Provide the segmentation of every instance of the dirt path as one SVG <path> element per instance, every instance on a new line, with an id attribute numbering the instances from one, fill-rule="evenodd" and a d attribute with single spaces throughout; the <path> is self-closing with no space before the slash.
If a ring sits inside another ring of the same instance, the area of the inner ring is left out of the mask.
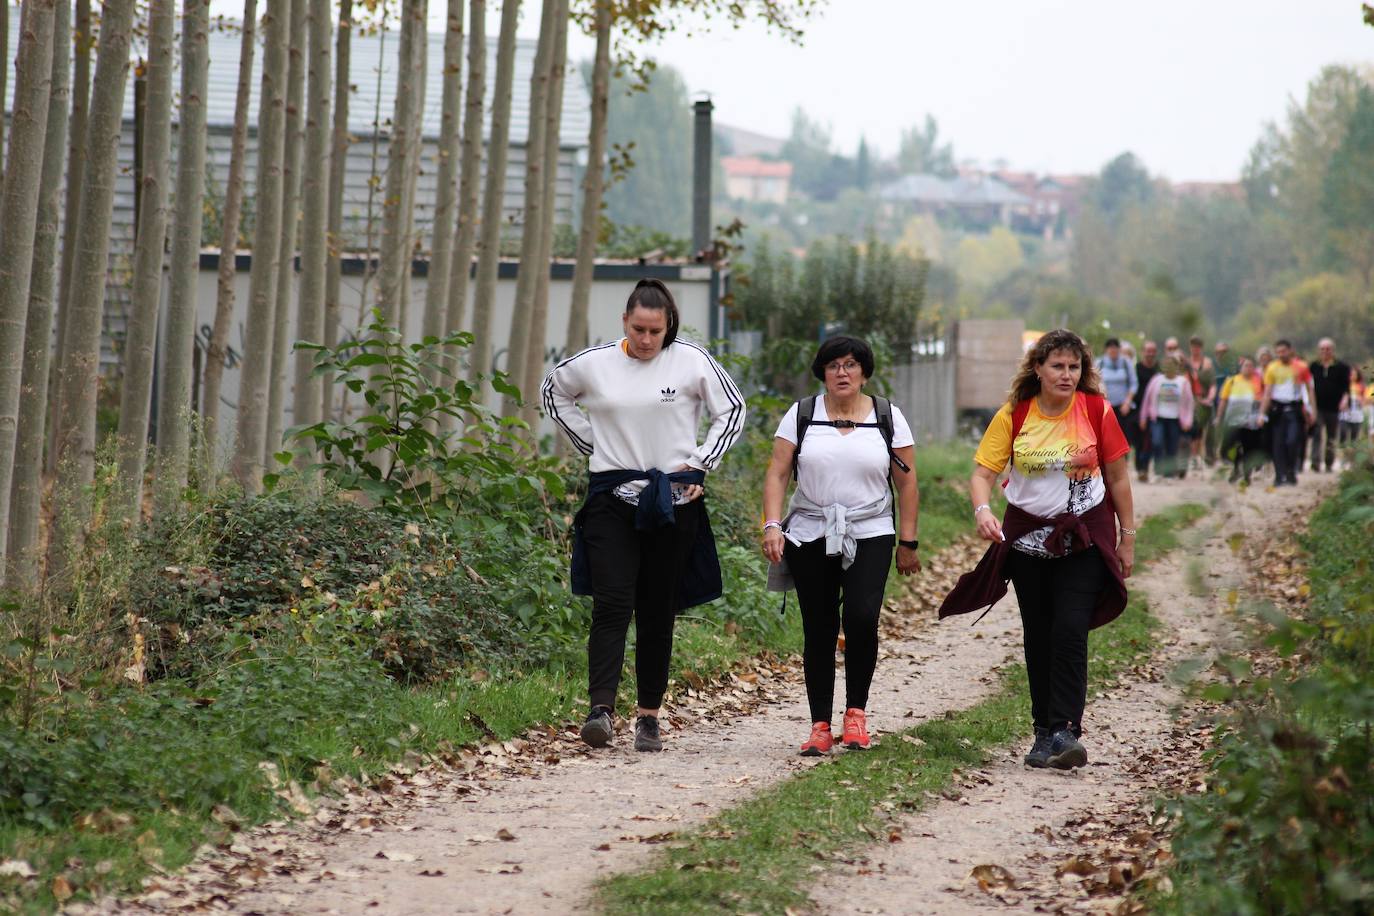
<path id="1" fill-rule="evenodd" d="M 817 883 L 830 888 L 844 887 L 843 897 L 828 894 L 815 900 L 818 912 L 847 913 L 1121 912 L 1121 890 L 1141 873 L 1140 856 L 1156 849 L 1152 800 L 1171 779 L 1187 778 L 1204 744 L 1188 718 L 1174 716 L 1182 694 L 1166 674 L 1183 659 L 1211 656 L 1237 644 L 1234 618 L 1226 612 L 1229 594 L 1254 592 L 1249 573 L 1226 538 L 1233 533 L 1270 530 L 1275 517 L 1302 518 L 1335 480 L 1308 476 L 1303 486 L 1274 491 L 1256 487 L 1246 492 L 1200 483 L 1137 487 L 1137 505 L 1153 511 L 1164 499 L 1186 494 L 1191 501 L 1217 500 L 1212 513 L 1183 535 L 1184 547 L 1131 582 L 1146 594 L 1152 611 L 1163 623 L 1154 657 L 1110 691 L 1092 690 L 1083 728 L 1090 766 L 1068 773 L 1024 767 L 1022 745 L 1006 749 L 989 765 L 965 776 L 961 798 L 942 802 L 906 820 L 899 829 L 906 842 L 873 846 Z M 1094 638 L 1111 638 L 1109 629 Z"/>
<path id="2" fill-rule="evenodd" d="M 270 825 L 237 835 L 229 848 L 208 850 L 183 874 L 153 879 L 143 897 L 88 909 L 127 912 L 210 910 L 254 913 L 562 913 L 588 908 L 591 886 L 604 875 L 643 866 L 660 842 L 814 763 L 794 753 L 808 728 L 801 672 L 785 664 L 763 664 L 708 697 L 683 689 L 665 724 L 666 751 L 656 755 L 636 754 L 622 733 L 610 750 L 590 752 L 569 732 L 543 734 L 457 758 L 453 769 L 399 767 L 383 791 L 354 791 L 321 807 L 300 823 Z M 1121 762 L 1168 725 L 1169 690 L 1158 682 L 1089 703 L 1092 765 L 1082 776 L 1023 771 L 1019 748 L 972 780 L 991 783 L 911 820 L 904 844 L 869 852 L 863 878 L 845 876 L 849 912 L 949 912 L 985 903 L 975 896 L 949 894 L 978 862 L 1018 863 L 1041 852 L 1032 825 L 1059 821 L 1128 791 L 1114 782 Z M 988 693 L 996 668 L 1020 653 L 1018 618 L 1011 595 L 974 630 L 958 620 L 934 627 L 928 606 L 913 619 L 892 614 L 871 696 L 870 722 L 878 736 L 977 702 Z M 1212 641 L 1197 599 L 1163 608 L 1178 630 L 1168 651 L 1182 656 Z M 1143 488 L 1136 501 L 1142 517 L 1179 501 L 1209 501 L 1223 488 L 1193 483 Z M 1178 568 L 1159 569 L 1145 585 L 1152 593 L 1185 593 Z M 1307 487 L 1245 499 L 1262 505 L 1293 506 L 1314 499 Z"/>

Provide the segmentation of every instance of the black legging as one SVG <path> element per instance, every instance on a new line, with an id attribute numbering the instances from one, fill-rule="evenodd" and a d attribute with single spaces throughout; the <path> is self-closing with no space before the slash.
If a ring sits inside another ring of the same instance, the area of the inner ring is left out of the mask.
<path id="1" fill-rule="evenodd" d="M 860 539 L 853 564 L 845 571 L 841 556 L 826 557 L 824 537 L 797 546 L 788 541 L 784 545 L 785 560 L 795 582 L 804 630 L 804 671 L 812 722 L 829 722 L 832 716 L 835 670 L 834 654 L 842 622 L 845 638 L 846 708 L 866 708 L 878 651 L 878 622 L 895 543 L 894 534 Z M 844 596 L 842 619 L 839 610 L 841 590 Z"/>
<path id="2" fill-rule="evenodd" d="M 1110 576 L 1099 550 L 1092 547 L 1063 557 L 1038 558 L 1013 549 L 1006 565 L 1014 585 L 1023 623 L 1025 655 L 1034 726 L 1054 731 L 1066 727 L 1079 734 L 1086 701 L 1088 633 L 1093 612 Z"/>
<path id="3" fill-rule="evenodd" d="M 635 530 L 636 508 L 607 492 L 592 497 L 587 506 L 583 534 L 592 575 L 594 596 L 591 627 L 588 640 L 590 705 L 614 706 L 624 660 L 626 636 L 633 615 L 636 625 L 636 671 L 638 706 L 651 710 L 660 707 L 667 685 L 680 577 L 692 549 L 703 512 L 700 499 L 675 509 L 676 525 L 648 531 Z"/>

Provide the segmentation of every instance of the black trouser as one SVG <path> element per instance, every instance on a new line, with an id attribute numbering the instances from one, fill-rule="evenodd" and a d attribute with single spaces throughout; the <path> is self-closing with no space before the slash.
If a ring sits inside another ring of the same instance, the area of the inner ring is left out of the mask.
<path id="1" fill-rule="evenodd" d="M 1336 455 L 1336 445 L 1340 422 L 1340 410 L 1331 410 L 1317 409 L 1316 420 L 1309 433 L 1310 438 L 1309 453 L 1312 471 L 1320 470 L 1323 460 L 1327 471 L 1332 469 Z"/>
<path id="2" fill-rule="evenodd" d="M 1261 447 L 1262 437 L 1260 431 L 1241 426 L 1227 426 L 1221 446 L 1221 456 L 1233 463 L 1233 478 L 1243 474 L 1247 482 L 1253 470 L 1266 460 Z"/>
<path id="3" fill-rule="evenodd" d="M 1052 731 L 1067 727 L 1079 735 L 1086 700 L 1088 634 L 1093 613 L 1110 576 L 1099 550 L 1092 547 L 1060 558 L 1037 558 L 1013 549 L 1007 563 L 1022 615 L 1024 648 L 1034 726 Z"/>
<path id="4" fill-rule="evenodd" d="M 877 658 L 878 642 L 878 622 L 895 543 L 894 534 L 859 539 L 855 559 L 847 570 L 842 568 L 842 556 L 826 557 L 824 537 L 799 545 L 785 542 L 785 559 L 795 583 L 804 629 L 804 671 L 812 722 L 829 722 L 832 715 L 835 672 L 834 654 L 842 622 L 845 638 L 846 708 L 865 709 Z M 838 610 L 843 591 L 843 618 Z"/>
<path id="5" fill-rule="evenodd" d="M 1297 471 L 1301 465 L 1301 447 L 1304 440 L 1303 431 L 1304 416 L 1300 404 L 1293 402 L 1271 404 L 1269 420 L 1271 438 L 1271 452 L 1275 468 L 1275 483 L 1283 483 L 1296 480 Z"/>
<path id="6" fill-rule="evenodd" d="M 643 532 L 635 529 L 635 508 L 609 492 L 592 497 L 585 508 L 583 535 L 593 581 L 593 610 L 588 646 L 590 704 L 614 707 L 625 654 L 626 633 L 633 615 L 636 625 L 636 673 L 639 707 L 658 709 L 666 692 L 680 576 L 691 553 L 701 518 L 702 504 L 700 499 L 676 509 L 676 525 Z"/>
<path id="7" fill-rule="evenodd" d="M 1148 472 L 1152 455 L 1152 436 L 1148 426 L 1143 430 L 1139 428 L 1141 407 L 1138 405 L 1132 409 L 1125 422 L 1129 425 L 1124 429 L 1128 437 L 1128 442 L 1135 448 L 1134 465 L 1138 474 L 1144 474 Z"/>

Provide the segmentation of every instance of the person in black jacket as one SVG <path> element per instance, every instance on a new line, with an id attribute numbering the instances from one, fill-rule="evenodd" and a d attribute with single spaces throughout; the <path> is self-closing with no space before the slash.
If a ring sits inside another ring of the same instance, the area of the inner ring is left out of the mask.
<path id="1" fill-rule="evenodd" d="M 1333 339 L 1323 338 L 1318 345 L 1318 360 L 1310 364 L 1316 401 L 1315 420 L 1310 430 L 1309 454 L 1312 471 L 1331 471 L 1334 465 L 1341 413 L 1349 404 L 1351 371 L 1349 366 L 1335 358 Z"/>

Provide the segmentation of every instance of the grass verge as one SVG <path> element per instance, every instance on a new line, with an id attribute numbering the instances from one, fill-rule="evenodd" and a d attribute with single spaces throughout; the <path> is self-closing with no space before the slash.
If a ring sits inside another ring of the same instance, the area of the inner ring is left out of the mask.
<path id="1" fill-rule="evenodd" d="M 668 850 L 649 870 L 608 878 L 599 894 L 609 914 L 654 913 L 775 912 L 807 906 L 812 866 L 888 836 L 892 821 L 902 813 L 921 809 L 933 794 L 947 788 L 958 769 L 984 764 L 992 750 L 1025 735 L 1027 700 L 1024 667 L 1017 665 L 1000 670 L 995 694 L 974 706 L 887 737 L 868 754 L 846 754 L 775 786 L 716 817 Z M 1092 640 L 1089 679 L 1095 686 L 1111 683 L 1133 662 L 1151 653 L 1156 623 L 1142 598 L 1133 597 L 1123 615 L 1111 625 L 1111 638 Z M 1207 508 L 1185 503 L 1153 516 L 1140 528 L 1138 553 L 1153 561 L 1178 544 L 1177 532 L 1205 514 Z"/>
<path id="2" fill-rule="evenodd" d="M 1374 571 L 1368 547 L 1374 534 L 1374 468 L 1366 451 L 1361 466 L 1343 475 L 1339 490 L 1312 514 L 1303 538 L 1307 583 L 1295 584 L 1294 593 L 1311 595 L 1305 607 L 1282 609 L 1264 604 L 1250 608 L 1258 622 L 1259 649 L 1217 659 L 1218 679 L 1201 689 L 1204 697 L 1220 705 L 1213 744 L 1206 754 L 1205 792 L 1165 803 L 1176 817 L 1172 845 L 1176 863 L 1169 873 L 1172 892 L 1151 900 L 1153 910 L 1168 914 L 1296 913 L 1374 913 L 1374 618 Z M 1289 557 L 1267 564 L 1262 573 L 1284 582 L 1292 576 Z"/>

